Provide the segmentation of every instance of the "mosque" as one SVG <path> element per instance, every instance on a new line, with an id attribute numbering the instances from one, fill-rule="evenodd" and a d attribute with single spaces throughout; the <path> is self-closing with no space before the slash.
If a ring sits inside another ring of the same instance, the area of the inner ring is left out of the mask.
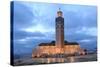
<path id="1" fill-rule="evenodd" d="M 79 44 L 80 43 L 74 42 L 69 42 L 64 40 L 64 21 L 63 12 L 59 9 L 57 12 L 57 17 L 55 19 L 55 25 L 56 37 L 56 41 L 53 41 L 49 43 L 40 43 L 36 49 L 34 51 L 33 49 L 32 55 L 33 59 L 35 57 L 49 57 L 47 56 L 51 57 L 49 56 L 55 56 L 56 57 L 58 55 L 62 55 L 66 56 L 71 55 L 84 55 L 85 54 L 84 49 L 81 48 Z"/>

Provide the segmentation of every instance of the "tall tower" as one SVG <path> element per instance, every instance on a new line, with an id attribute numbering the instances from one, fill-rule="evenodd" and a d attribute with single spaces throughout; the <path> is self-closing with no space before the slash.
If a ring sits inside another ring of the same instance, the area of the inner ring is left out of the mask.
<path id="1" fill-rule="evenodd" d="M 60 9 L 59 7 L 59 10 L 57 12 L 57 16 L 55 20 L 56 24 L 55 28 L 56 26 L 56 46 L 60 48 L 64 46 L 64 22 L 63 13 Z"/>

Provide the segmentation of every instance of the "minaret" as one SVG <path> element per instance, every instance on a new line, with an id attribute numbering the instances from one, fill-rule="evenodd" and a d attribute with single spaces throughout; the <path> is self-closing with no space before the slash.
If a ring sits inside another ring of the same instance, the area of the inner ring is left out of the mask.
<path id="1" fill-rule="evenodd" d="M 64 46 L 64 22 L 63 13 L 60 9 L 59 7 L 59 10 L 57 12 L 57 16 L 55 20 L 56 24 L 56 46 L 60 48 Z"/>

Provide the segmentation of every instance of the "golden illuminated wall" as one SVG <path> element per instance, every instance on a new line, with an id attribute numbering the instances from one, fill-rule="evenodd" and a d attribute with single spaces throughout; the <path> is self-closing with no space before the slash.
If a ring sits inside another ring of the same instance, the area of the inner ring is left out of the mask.
<path id="1" fill-rule="evenodd" d="M 39 48 L 41 51 L 41 53 L 46 54 L 53 54 L 53 53 L 55 50 L 55 46 L 40 46 Z M 52 51 L 53 51 L 53 52 L 52 53 Z"/>
<path id="2" fill-rule="evenodd" d="M 58 48 L 55 46 L 40 46 L 39 49 L 40 49 L 42 54 L 53 54 L 60 53 L 61 49 L 60 51 L 60 48 Z"/>
<path id="3" fill-rule="evenodd" d="M 62 48 L 59 48 L 55 46 L 39 46 L 37 47 L 37 51 L 36 52 L 38 53 L 33 53 L 33 55 L 35 55 L 39 56 L 43 54 L 49 54 L 47 55 L 52 54 L 56 54 L 61 53 L 70 54 L 79 53 L 80 49 L 80 46 L 78 45 L 66 45 Z"/>
<path id="4" fill-rule="evenodd" d="M 69 54 L 71 54 L 78 53 L 80 49 L 80 46 L 78 45 L 66 45 L 68 46 L 64 46 L 64 53 Z"/>

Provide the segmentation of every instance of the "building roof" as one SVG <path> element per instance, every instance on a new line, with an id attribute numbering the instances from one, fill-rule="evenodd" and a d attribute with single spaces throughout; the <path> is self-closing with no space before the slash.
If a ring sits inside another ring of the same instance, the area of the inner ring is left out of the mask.
<path id="1" fill-rule="evenodd" d="M 65 45 L 79 45 L 79 43 L 75 42 L 67 42 L 69 43 L 65 43 Z"/>
<path id="2" fill-rule="evenodd" d="M 55 46 L 55 44 L 53 43 L 40 43 L 39 46 Z"/>
<path id="3" fill-rule="evenodd" d="M 50 42 L 52 43 L 40 43 L 39 46 L 55 46 L 55 41 Z M 66 40 L 64 45 L 80 45 L 76 42 L 68 42 Z"/>

